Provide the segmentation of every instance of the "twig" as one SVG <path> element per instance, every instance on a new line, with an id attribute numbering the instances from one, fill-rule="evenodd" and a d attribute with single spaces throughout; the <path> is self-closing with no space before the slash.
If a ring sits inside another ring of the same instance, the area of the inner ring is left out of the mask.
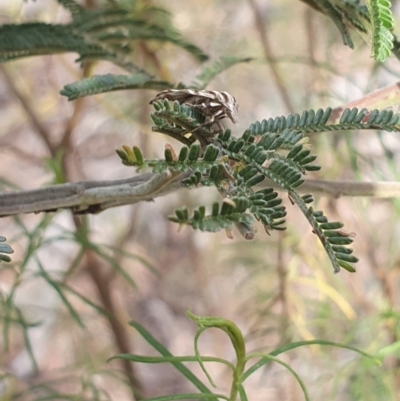
<path id="1" fill-rule="evenodd" d="M 59 209 L 70 209 L 75 213 L 98 213 L 108 208 L 150 200 L 177 190 L 180 186 L 178 179 L 186 177 L 183 173 L 153 175 L 148 173 L 131 178 L 111 181 L 87 181 L 63 184 L 35 190 L 0 193 L 0 217 L 24 213 L 34 213 L 55 211 Z"/>
<path id="2" fill-rule="evenodd" d="M 156 174 L 147 173 L 134 177 L 120 180 L 100 181 L 85 181 L 52 186 L 35 190 L 0 193 L 0 217 L 10 216 L 21 213 L 35 213 L 55 211 L 59 209 L 70 209 L 76 214 L 93 213 L 98 213 L 108 208 L 150 200 L 176 191 L 181 188 L 180 180 L 188 176 L 182 173 L 164 174 Z M 342 196 L 359 197 L 390 198 L 400 198 L 400 182 L 364 182 L 342 181 L 306 180 L 304 184 L 299 188 L 299 192 L 327 195 L 337 198 Z M 277 189 L 281 188 L 274 183 L 270 181 L 265 186 Z"/>
<path id="3" fill-rule="evenodd" d="M 350 197 L 363 197 L 386 198 L 400 198 L 400 182 L 366 182 L 344 181 L 311 180 L 306 180 L 304 184 L 299 188 L 299 192 L 309 192 L 317 194 L 328 195 L 334 196 L 336 199 L 343 196 Z"/>
<path id="4" fill-rule="evenodd" d="M 289 113 L 294 113 L 294 108 L 290 99 L 287 89 L 279 71 L 276 63 L 276 59 L 273 53 L 272 47 L 269 40 L 269 36 L 267 30 L 266 25 L 262 17 L 262 13 L 258 5 L 255 0 L 248 0 L 253 11 L 256 27 L 259 33 L 264 53 L 276 85 L 286 108 Z"/>
<path id="5" fill-rule="evenodd" d="M 394 112 L 399 112 L 398 108 L 400 103 L 400 82 L 389 85 L 371 92 L 360 98 L 350 102 L 342 106 L 335 108 L 332 112 L 329 122 L 334 122 L 338 120 L 343 112 L 347 108 L 351 109 L 355 107 L 360 109 L 365 108 L 372 111 L 374 109 L 393 109 Z"/>

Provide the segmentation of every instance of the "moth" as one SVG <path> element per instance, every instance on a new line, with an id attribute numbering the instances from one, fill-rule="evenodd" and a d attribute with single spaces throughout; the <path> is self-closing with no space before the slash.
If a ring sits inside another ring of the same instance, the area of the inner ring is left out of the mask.
<path id="1" fill-rule="evenodd" d="M 206 118 L 206 122 L 196 128 L 196 130 L 207 125 L 211 127 L 215 122 L 217 124 L 221 132 L 224 130 L 220 120 L 227 117 L 234 123 L 238 123 L 238 105 L 234 96 L 233 96 L 227 92 L 223 92 L 211 90 L 174 89 L 171 89 L 160 92 L 150 101 L 150 105 L 157 101 L 166 99 L 170 101 L 177 101 L 181 104 L 185 104 L 193 107 L 199 110 Z"/>

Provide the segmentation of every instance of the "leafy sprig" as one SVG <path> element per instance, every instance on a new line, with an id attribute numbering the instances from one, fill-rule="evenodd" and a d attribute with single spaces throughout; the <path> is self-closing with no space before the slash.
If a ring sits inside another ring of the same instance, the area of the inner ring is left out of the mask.
<path id="1" fill-rule="evenodd" d="M 175 216 L 170 216 L 168 219 L 181 225 L 189 225 L 196 229 L 203 231 L 216 232 L 222 229 L 231 229 L 234 222 L 235 223 L 242 223 L 251 226 L 254 222 L 254 217 L 250 214 L 246 213 L 249 203 L 247 199 L 243 197 L 239 197 L 237 198 L 225 198 L 220 205 L 218 202 L 213 203 L 212 207 L 212 211 L 210 215 L 206 215 L 206 210 L 205 206 L 201 206 L 193 211 L 193 214 L 190 218 L 187 208 L 183 208 L 175 210 Z"/>
<path id="2" fill-rule="evenodd" d="M 400 115 L 390 110 L 376 110 L 369 111 L 365 108 L 360 110 L 357 108 L 345 109 L 337 123 L 330 122 L 332 110 L 329 106 L 326 110 L 320 109 L 316 111 L 312 109 L 303 111 L 301 115 L 297 114 L 291 114 L 286 117 L 284 116 L 272 118 L 251 124 L 247 130 L 252 135 L 258 136 L 273 132 L 280 133 L 287 129 L 291 129 L 305 134 L 316 132 L 325 132 L 342 130 L 371 129 L 382 129 L 388 131 L 400 131 Z"/>
<path id="3" fill-rule="evenodd" d="M 174 85 L 166 81 L 157 80 L 143 72 L 138 74 L 128 75 L 117 75 L 111 74 L 101 75 L 97 75 L 64 86 L 64 87 L 60 92 L 60 94 L 67 97 L 71 101 L 82 97 L 119 90 L 138 89 L 155 89 L 159 91 L 170 88 Z"/>
<path id="4" fill-rule="evenodd" d="M 246 57 L 222 56 L 217 60 L 207 64 L 196 77 L 194 82 L 190 86 L 191 88 L 198 89 L 203 89 L 218 75 L 222 72 L 240 63 L 245 63 L 250 62 L 253 58 Z"/>
<path id="5" fill-rule="evenodd" d="M 178 153 L 171 145 L 167 145 L 163 159 L 146 159 L 138 147 L 122 147 L 117 152 L 125 165 L 135 166 L 140 169 L 152 168 L 154 173 L 175 172 L 182 172 L 181 184 L 189 188 L 200 186 L 215 186 L 223 198 L 222 202 L 213 202 L 209 214 L 205 205 L 200 206 L 191 213 L 185 208 L 178 209 L 170 219 L 181 225 L 189 225 L 196 229 L 214 232 L 223 229 L 230 230 L 234 224 L 246 228 L 242 231 L 248 240 L 254 237 L 254 222 L 259 221 L 268 233 L 274 230 L 284 230 L 286 211 L 281 195 L 268 184 L 260 190 L 259 185 L 269 179 L 282 192 L 286 192 L 291 202 L 299 207 L 322 244 L 336 272 L 343 268 L 351 273 L 355 271 L 354 265 L 358 260 L 348 246 L 352 244 L 354 235 L 344 231 L 342 222 L 329 222 L 322 211 L 315 211 L 309 204 L 313 202 L 312 194 L 300 195 L 297 191 L 304 181 L 307 172 L 316 171 L 321 168 L 314 163 L 317 157 L 313 155 L 304 135 L 311 132 L 322 132 L 353 129 L 383 129 L 389 131 L 399 131 L 400 115 L 386 110 L 369 112 L 365 108 L 360 111 L 356 108 L 344 110 L 338 122 L 331 122 L 332 109 L 309 110 L 302 113 L 255 122 L 238 137 L 233 137 L 229 128 L 218 134 L 207 127 L 202 126 L 205 117 L 196 109 L 186 105 L 181 105 L 176 101 L 172 103 L 165 100 L 154 104 L 155 111 L 151 114 L 155 125 L 152 129 L 172 137 L 185 144 Z"/>
<path id="6" fill-rule="evenodd" d="M 153 356 L 130 354 L 118 354 L 108 360 L 121 359 L 136 363 L 153 364 L 170 364 L 195 387 L 197 393 L 174 394 L 162 396 L 162 400 L 169 401 L 180 399 L 199 399 L 214 400 L 223 399 L 229 401 L 241 400 L 246 401 L 248 398 L 245 386 L 245 381 L 262 367 L 272 363 L 279 363 L 292 374 L 302 390 L 305 401 L 310 400 L 306 386 L 298 373 L 280 358 L 279 355 L 299 347 L 310 345 L 332 346 L 353 351 L 378 363 L 373 357 L 349 345 L 323 340 L 300 341 L 287 344 L 268 353 L 257 352 L 253 353 L 247 353 L 244 335 L 234 322 L 224 318 L 213 316 L 196 316 L 189 309 L 186 314 L 198 327 L 194 340 L 194 355 L 188 356 L 175 356 L 146 329 L 135 320 L 129 323 L 139 334 L 159 355 Z M 211 328 L 218 329 L 225 333 L 235 352 L 235 358 L 233 362 L 214 356 L 202 356 L 199 349 L 199 340 L 202 333 Z M 206 384 L 189 369 L 185 364 L 190 363 L 198 363 L 212 387 L 216 388 L 216 385 L 206 366 L 210 362 L 221 364 L 228 368 L 228 372 L 231 376 L 232 383 L 229 396 L 216 393 L 208 388 Z M 252 361 L 257 358 L 257 362 Z"/>
<path id="7" fill-rule="evenodd" d="M 373 41 L 372 46 L 372 56 L 378 61 L 382 62 L 389 57 L 394 46 L 393 42 L 394 38 L 392 31 L 394 27 L 394 19 L 390 8 L 391 4 L 389 0 L 366 0 L 367 7 L 369 12 L 372 30 L 372 37 Z"/>
<path id="8" fill-rule="evenodd" d="M 74 52 L 80 54 L 78 61 L 103 59 L 110 61 L 132 72 L 139 73 L 146 73 L 132 62 L 130 54 L 135 46 L 137 40 L 152 40 L 171 43 L 183 49 L 191 54 L 200 62 L 207 60 L 208 56 L 199 48 L 185 39 L 171 26 L 163 26 L 142 16 L 134 17 L 125 8 L 105 7 L 98 9 L 84 9 L 75 2 L 70 0 L 63 0 L 58 2 L 71 12 L 72 20 L 69 24 L 58 24 L 30 23 L 1 25 L 0 30 L 0 62 L 36 55 L 53 54 L 68 52 Z"/>
<path id="9" fill-rule="evenodd" d="M 392 49 L 395 56 L 399 59 L 400 55 L 398 51 L 399 43 L 393 34 L 394 21 L 391 9 L 391 2 L 388 0 L 366 0 L 366 5 L 360 4 L 360 0 L 302 0 L 315 9 L 323 13 L 332 20 L 342 35 L 343 43 L 351 48 L 355 47 L 349 31 L 349 27 L 360 33 L 362 37 L 368 36 L 372 43 L 371 55 L 375 60 L 383 62 L 390 56 Z"/>

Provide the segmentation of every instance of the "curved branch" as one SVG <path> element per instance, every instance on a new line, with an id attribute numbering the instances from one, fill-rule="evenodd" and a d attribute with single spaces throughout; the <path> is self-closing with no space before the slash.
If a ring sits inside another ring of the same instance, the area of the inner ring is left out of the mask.
<path id="1" fill-rule="evenodd" d="M 181 188 L 179 181 L 187 176 L 181 173 L 172 173 L 156 174 L 147 173 L 127 179 L 104 181 L 86 181 L 63 184 L 35 190 L 0 193 L 0 218 L 21 213 L 34 213 L 55 211 L 59 209 L 71 209 L 75 214 L 94 213 L 99 213 L 107 208 L 136 203 L 140 201 L 148 201 L 175 191 Z"/>
<path id="2" fill-rule="evenodd" d="M 137 203 L 141 201 L 146 201 L 175 192 L 181 188 L 180 181 L 187 177 L 187 173 L 171 173 L 157 174 L 145 173 L 131 178 L 106 181 L 87 181 L 63 184 L 35 190 L 0 193 L 0 218 L 21 213 L 30 213 L 51 212 L 60 209 L 71 209 L 75 214 L 98 213 L 108 208 Z M 341 196 L 387 198 L 400 198 L 400 182 L 362 182 L 344 181 L 340 182 L 320 180 L 306 180 L 304 184 L 299 188 L 299 192 L 330 195 L 337 198 Z M 272 182 L 268 182 L 265 186 L 278 189 L 282 189 Z"/>

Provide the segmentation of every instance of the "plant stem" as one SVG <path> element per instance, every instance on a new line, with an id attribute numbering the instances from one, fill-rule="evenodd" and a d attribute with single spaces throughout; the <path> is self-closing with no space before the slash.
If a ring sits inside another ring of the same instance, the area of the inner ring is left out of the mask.
<path id="1" fill-rule="evenodd" d="M 235 401 L 238 393 L 238 389 L 237 385 L 240 381 L 245 368 L 246 360 L 246 351 L 244 338 L 240 330 L 234 322 L 223 318 L 209 316 L 201 317 L 192 314 L 189 309 L 186 314 L 189 318 L 198 324 L 200 332 L 207 328 L 217 328 L 225 332 L 229 337 L 235 350 L 237 362 L 232 376 L 232 382 L 229 401 Z M 196 339 L 195 341 L 195 349 L 196 347 Z"/>
<path id="2" fill-rule="evenodd" d="M 58 209 L 70 209 L 81 214 L 100 212 L 108 208 L 151 200 L 179 190 L 181 186 L 179 182 L 183 177 L 169 177 L 165 175 L 154 175 L 150 173 L 145 173 L 128 179 L 104 181 L 90 181 L 74 182 L 52 186 L 35 190 L 5 192 L 0 194 L 0 218 L 23 213 L 29 213 L 52 212 Z M 400 198 L 400 182 L 365 182 L 345 181 L 307 180 L 298 190 L 299 193 L 312 193 L 336 198 L 346 197 Z M 281 187 L 271 181 L 266 182 L 265 186 L 279 190 Z M 248 230 L 243 231 L 251 235 Z"/>

